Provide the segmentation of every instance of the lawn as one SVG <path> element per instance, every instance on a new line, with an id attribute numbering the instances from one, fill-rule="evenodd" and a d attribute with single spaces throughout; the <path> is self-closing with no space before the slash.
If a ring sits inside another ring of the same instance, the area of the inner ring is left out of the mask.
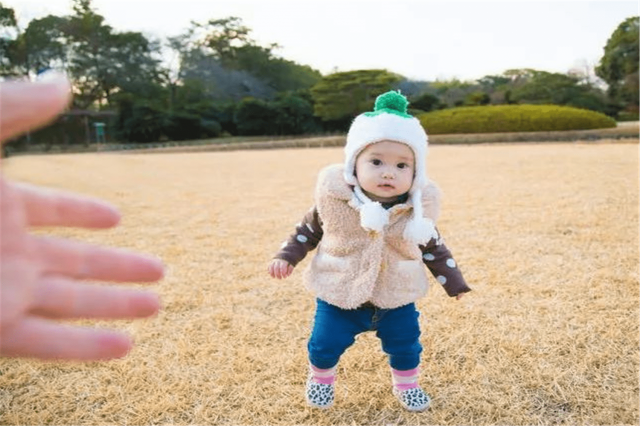
<path id="1" fill-rule="evenodd" d="M 11 178 L 102 197 L 117 205 L 125 215 L 120 227 L 103 232 L 60 229 L 38 231 L 152 253 L 164 259 L 168 276 L 156 287 L 165 307 L 156 318 L 112 325 L 133 335 L 137 345 L 127 358 L 111 362 L 84 364 L 0 359 L 0 424 L 104 425 L 108 424 L 385 425 L 552 425 L 639 424 L 639 225 L 638 140 L 629 142 L 500 144 L 431 146 L 427 171 L 444 193 L 439 227 L 473 291 L 459 301 L 447 297 L 434 279 L 428 296 L 418 301 L 423 329 L 422 385 L 433 397 L 432 409 L 420 414 L 405 412 L 391 394 L 389 369 L 375 334 L 362 335 L 339 363 L 335 407 L 324 411 L 307 407 L 304 396 L 307 362 L 305 353 L 315 299 L 303 289 L 301 278 L 306 258 L 286 281 L 273 280 L 265 273 L 268 261 L 311 205 L 316 174 L 323 165 L 343 160 L 341 148 L 323 148 L 163 154 L 87 154 L 13 157 L 2 162 L 5 171 Z"/>

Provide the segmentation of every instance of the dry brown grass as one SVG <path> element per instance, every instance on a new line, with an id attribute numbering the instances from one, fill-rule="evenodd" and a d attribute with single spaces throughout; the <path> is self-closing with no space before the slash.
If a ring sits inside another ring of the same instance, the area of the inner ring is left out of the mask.
<path id="1" fill-rule="evenodd" d="M 583 425 L 639 424 L 638 143 L 594 143 L 452 146 L 432 146 L 428 162 L 430 174 L 441 186 L 445 195 L 440 228 L 474 291 L 457 303 L 437 287 L 417 303 L 422 312 L 424 356 L 422 384 L 435 397 L 431 410 L 417 415 L 402 410 L 391 394 L 387 362 L 374 335 L 366 334 L 344 355 L 339 368 L 336 406 L 325 412 L 306 407 L 303 395 L 306 366 L 306 345 L 314 299 L 302 290 L 300 270 L 285 282 L 269 279 L 265 264 L 311 204 L 315 176 L 323 165 L 342 160 L 340 148 L 149 155 L 91 154 L 11 158 L 4 163 L 5 171 L 14 178 L 104 197 L 119 206 L 125 215 L 122 227 L 109 231 L 53 230 L 57 234 L 154 253 L 168 264 L 168 276 L 159 286 L 165 309 L 155 319 L 116 325 L 133 335 L 138 345 L 125 360 L 87 365 L 0 359 L 0 424 L 242 424 L 261 425 L 416 424 Z"/>

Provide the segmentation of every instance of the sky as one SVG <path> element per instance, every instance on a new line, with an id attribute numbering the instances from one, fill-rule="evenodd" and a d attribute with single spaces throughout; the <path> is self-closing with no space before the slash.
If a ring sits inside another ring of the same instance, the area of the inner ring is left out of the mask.
<path id="1" fill-rule="evenodd" d="M 161 40 L 184 32 L 193 20 L 202 24 L 209 20 L 237 16 L 251 30 L 250 37 L 264 47 L 276 42 L 281 47 L 274 51 L 279 56 L 303 65 L 308 65 L 326 75 L 333 72 L 363 69 L 386 69 L 414 80 L 430 81 L 455 79 L 472 81 L 487 75 L 499 75 L 508 69 L 525 68 L 562 73 L 575 69 L 585 72 L 597 65 L 604 52 L 604 47 L 617 26 L 627 18 L 639 15 L 640 0 L 610 1 L 557 0 L 550 1 L 505 0 L 501 1 L 421 0 L 171 0 L 92 0 L 93 6 L 116 31 L 136 31 Z M 62 16 L 72 14 L 72 0 L 3 0 L 4 7 L 13 7 L 23 28 L 31 20 L 51 14 Z"/>

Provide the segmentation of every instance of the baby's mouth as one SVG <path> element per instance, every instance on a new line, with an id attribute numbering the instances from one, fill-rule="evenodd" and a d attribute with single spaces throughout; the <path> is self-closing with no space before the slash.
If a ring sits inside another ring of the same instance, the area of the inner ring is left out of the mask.
<path id="1" fill-rule="evenodd" d="M 394 186 L 390 184 L 382 184 L 378 185 L 379 188 L 394 189 Z"/>

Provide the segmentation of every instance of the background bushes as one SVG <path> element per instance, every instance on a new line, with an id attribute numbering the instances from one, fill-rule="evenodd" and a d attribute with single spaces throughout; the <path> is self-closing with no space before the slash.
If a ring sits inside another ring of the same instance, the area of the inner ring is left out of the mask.
<path id="1" fill-rule="evenodd" d="M 266 101 L 254 98 L 245 98 L 237 105 L 233 119 L 236 125 L 238 135 L 245 136 L 272 135 L 297 135 L 316 132 L 321 128 L 314 116 L 312 103 L 301 95 L 289 94 L 284 94 L 274 101 Z"/>
<path id="2" fill-rule="evenodd" d="M 429 134 L 480 133 L 515 132 L 550 131 L 594 129 L 616 127 L 616 121 L 606 115 L 592 111 L 555 105 L 495 105 L 491 106 L 462 107 L 435 111 L 419 115 L 418 118 Z"/>

